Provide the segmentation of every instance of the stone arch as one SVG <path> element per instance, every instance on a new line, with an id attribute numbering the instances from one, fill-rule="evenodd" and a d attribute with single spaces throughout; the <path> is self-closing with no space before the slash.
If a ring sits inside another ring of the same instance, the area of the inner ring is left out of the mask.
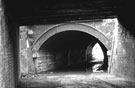
<path id="1" fill-rule="evenodd" d="M 63 24 L 57 25 L 51 28 L 46 31 L 43 32 L 37 39 L 38 40 L 35 40 L 33 44 L 32 49 L 34 52 L 38 51 L 42 45 L 43 43 L 44 45 L 44 42 L 52 36 L 53 36 L 58 33 L 66 31 L 79 31 L 87 33 L 93 36 L 103 43 L 108 50 L 110 50 L 110 45 L 111 45 L 109 41 L 105 35 L 96 29 L 91 27 L 92 26 L 85 25 L 87 24 L 73 23 L 65 23 L 67 24 Z"/>

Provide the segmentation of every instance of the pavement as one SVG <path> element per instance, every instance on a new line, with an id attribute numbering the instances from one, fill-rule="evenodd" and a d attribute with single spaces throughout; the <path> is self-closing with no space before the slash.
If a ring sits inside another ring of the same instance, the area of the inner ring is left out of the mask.
<path id="1" fill-rule="evenodd" d="M 63 72 L 55 73 L 52 72 L 45 74 L 31 75 L 24 77 L 20 79 L 20 83 L 18 87 L 19 88 L 135 88 L 135 81 L 130 81 L 123 78 L 118 77 L 111 75 L 110 75 L 106 73 L 93 73 L 91 74 L 87 72 Z"/>

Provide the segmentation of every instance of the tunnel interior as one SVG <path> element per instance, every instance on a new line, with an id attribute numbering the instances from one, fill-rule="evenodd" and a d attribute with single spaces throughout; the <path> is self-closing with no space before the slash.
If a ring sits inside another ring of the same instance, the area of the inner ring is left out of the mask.
<path id="1" fill-rule="evenodd" d="M 104 72 L 106 72 L 108 67 L 108 58 L 106 53 L 107 51 L 106 47 L 96 38 L 93 36 L 87 33 L 79 31 L 63 31 L 65 32 L 61 32 L 57 33 L 46 40 L 40 48 L 38 52 L 40 56 L 35 59 L 36 70 L 38 73 L 45 72 L 75 72 L 79 71 L 84 72 L 93 72 L 93 70 L 92 69 L 95 64 L 98 64 L 98 62 L 91 62 L 94 60 L 93 53 L 94 46 L 99 45 L 100 51 L 98 50 L 96 53 L 97 56 L 101 55 L 102 58 L 104 60 L 100 60 L 99 63 L 101 62 L 102 64 L 99 69 L 103 71 Z"/>

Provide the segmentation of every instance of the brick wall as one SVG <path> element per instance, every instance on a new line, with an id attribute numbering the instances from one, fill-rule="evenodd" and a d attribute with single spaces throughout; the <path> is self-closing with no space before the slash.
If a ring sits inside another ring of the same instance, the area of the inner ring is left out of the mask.
<path id="1" fill-rule="evenodd" d="M 37 73 L 48 71 L 54 69 L 55 65 L 55 57 L 53 53 L 48 52 L 44 51 L 39 51 L 41 52 L 37 53 L 37 58 L 35 60 L 35 65 Z"/>

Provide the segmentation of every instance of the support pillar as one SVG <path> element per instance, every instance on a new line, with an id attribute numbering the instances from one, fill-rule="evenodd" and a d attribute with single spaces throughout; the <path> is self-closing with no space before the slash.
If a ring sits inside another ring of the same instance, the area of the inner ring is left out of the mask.
<path id="1" fill-rule="evenodd" d="M 12 43 L 10 41 L 9 32 L 7 26 L 6 19 L 4 13 L 3 5 L 1 0 L 0 1 L 0 88 L 15 88 L 14 79 L 14 68 L 13 61 L 14 63 L 13 59 L 14 60 L 13 50 Z"/>

